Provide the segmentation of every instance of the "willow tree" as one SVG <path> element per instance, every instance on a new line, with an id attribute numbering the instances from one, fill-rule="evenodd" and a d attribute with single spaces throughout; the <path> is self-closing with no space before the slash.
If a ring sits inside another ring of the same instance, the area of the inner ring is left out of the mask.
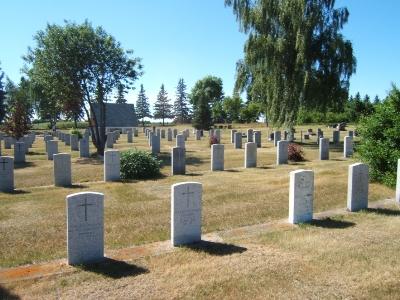
<path id="1" fill-rule="evenodd" d="M 27 73 L 32 81 L 42 86 L 45 94 L 57 99 L 66 110 L 78 111 L 76 103 L 82 108 L 89 119 L 93 142 L 99 155 L 103 155 L 106 138 L 105 132 L 106 122 L 106 104 L 112 94 L 122 84 L 126 87 L 131 86 L 136 79 L 142 74 L 141 69 L 140 59 L 132 56 L 132 51 L 125 51 L 118 42 L 101 27 L 94 27 L 87 21 L 82 24 L 78 24 L 67 22 L 64 26 L 56 25 L 47 25 L 46 29 L 37 33 L 34 38 L 36 42 L 35 48 L 29 50 L 25 59 L 28 64 Z M 95 108 L 96 104 L 100 108 L 97 114 Z"/>
<path id="2" fill-rule="evenodd" d="M 246 91 L 251 99 L 262 103 L 269 120 L 276 125 L 285 125 L 290 127 L 294 125 L 300 107 L 307 109 L 311 108 L 322 111 L 332 108 L 343 107 L 348 95 L 349 83 L 350 76 L 355 72 L 356 61 L 353 55 L 352 45 L 350 41 L 346 40 L 340 32 L 348 20 L 349 14 L 347 8 L 335 8 L 335 0 L 225 0 L 225 4 L 232 7 L 242 30 L 249 35 L 244 47 L 245 57 L 237 63 L 235 91 L 241 92 Z"/>

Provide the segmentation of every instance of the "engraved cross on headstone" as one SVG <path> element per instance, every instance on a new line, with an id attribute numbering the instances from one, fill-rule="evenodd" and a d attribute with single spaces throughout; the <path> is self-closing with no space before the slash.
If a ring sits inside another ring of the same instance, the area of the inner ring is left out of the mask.
<path id="1" fill-rule="evenodd" d="M 0 163 L 1 164 L 3 165 L 3 172 L 5 169 L 5 164 L 9 163 L 5 160 L 1 160 Z"/>
<path id="2" fill-rule="evenodd" d="M 190 200 L 189 195 L 194 195 L 194 192 L 189 192 L 189 186 L 186 187 L 186 192 L 185 192 L 181 194 L 185 196 L 186 195 L 187 204 L 187 208 L 189 208 L 189 204 Z"/>
<path id="3" fill-rule="evenodd" d="M 84 207 L 85 209 L 85 221 L 87 221 L 87 208 L 88 206 L 92 206 L 95 204 L 88 204 L 87 201 L 87 197 L 85 197 L 84 202 L 84 204 L 80 205 L 77 206 L 80 207 Z"/>

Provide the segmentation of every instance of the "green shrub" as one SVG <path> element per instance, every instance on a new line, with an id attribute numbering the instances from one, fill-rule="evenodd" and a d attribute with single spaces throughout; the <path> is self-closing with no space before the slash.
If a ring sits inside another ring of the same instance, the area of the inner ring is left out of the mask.
<path id="1" fill-rule="evenodd" d="M 70 134 L 78 135 L 78 138 L 81 139 L 83 138 L 83 136 L 81 132 L 77 129 L 72 129 L 71 131 L 70 129 Z"/>
<path id="2" fill-rule="evenodd" d="M 147 152 L 138 150 L 131 150 L 122 153 L 121 160 L 121 179 L 146 179 L 155 178 L 160 175 L 160 162 L 151 154 Z"/>
<path id="3" fill-rule="evenodd" d="M 381 105 L 377 105 L 375 113 L 369 116 L 361 118 L 358 130 L 361 139 L 360 143 L 356 148 L 360 156 L 362 161 L 368 164 L 370 168 L 370 178 L 374 181 L 381 182 L 389 186 L 395 186 L 396 181 L 397 161 L 400 157 L 400 90 L 393 86 L 386 100 Z"/>

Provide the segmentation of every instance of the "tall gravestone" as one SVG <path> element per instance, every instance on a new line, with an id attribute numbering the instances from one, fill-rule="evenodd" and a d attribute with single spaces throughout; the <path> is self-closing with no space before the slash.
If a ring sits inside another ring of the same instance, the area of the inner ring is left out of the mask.
<path id="1" fill-rule="evenodd" d="M 160 136 L 158 135 L 153 135 L 152 138 L 152 144 L 151 148 L 152 154 L 156 154 L 160 153 Z"/>
<path id="2" fill-rule="evenodd" d="M 185 149 L 180 147 L 173 147 L 171 151 L 172 151 L 171 156 L 171 171 L 172 175 L 184 175 L 186 170 L 185 151 Z"/>
<path id="3" fill-rule="evenodd" d="M 0 192 L 12 192 L 14 189 L 14 159 L 13 157 L 5 156 L 0 156 Z"/>
<path id="4" fill-rule="evenodd" d="M 61 153 L 53 155 L 54 173 L 54 180 L 55 186 L 63 187 L 67 186 L 71 186 L 72 182 L 71 167 L 71 155 L 66 153 Z"/>
<path id="5" fill-rule="evenodd" d="M 322 160 L 329 160 L 329 139 L 327 138 L 320 138 L 319 141 L 319 159 Z"/>
<path id="6" fill-rule="evenodd" d="M 282 140 L 278 142 L 277 149 L 277 159 L 276 163 L 277 165 L 286 164 L 288 163 L 288 148 L 289 142 L 285 140 Z"/>
<path id="7" fill-rule="evenodd" d="M 71 134 L 70 139 L 70 145 L 71 151 L 79 151 L 79 136 L 75 134 Z"/>
<path id="8" fill-rule="evenodd" d="M 104 257 L 104 195 L 100 193 L 90 192 L 80 192 L 82 193 L 71 194 L 66 197 L 67 215 L 67 242 L 68 264 L 73 265 L 90 263 L 102 260 Z"/>
<path id="9" fill-rule="evenodd" d="M 257 131 L 259 130 L 253 132 L 254 140 L 255 144 L 256 142 L 257 148 L 261 148 L 262 144 L 261 133 L 261 131 Z"/>
<path id="10" fill-rule="evenodd" d="M 171 242 L 173 246 L 177 246 L 201 241 L 201 231 L 202 209 L 202 184 L 195 182 L 185 182 L 172 185 L 171 190 Z"/>
<path id="11" fill-rule="evenodd" d="M 274 146 L 277 147 L 278 143 L 281 139 L 281 131 L 274 131 Z"/>
<path id="12" fill-rule="evenodd" d="M 253 131 L 253 129 L 248 129 L 247 132 L 247 142 L 254 142 Z"/>
<path id="13" fill-rule="evenodd" d="M 65 134 L 65 145 L 70 146 L 71 142 L 70 144 L 70 136 L 72 135 L 68 134 Z"/>
<path id="14" fill-rule="evenodd" d="M 120 180 L 120 152 L 117 150 L 108 150 L 104 152 L 104 181 L 107 182 L 112 181 L 116 181 Z"/>
<path id="15" fill-rule="evenodd" d="M 235 149 L 241 149 L 242 147 L 242 133 L 240 132 L 236 132 L 234 135 L 234 145 Z"/>
<path id="16" fill-rule="evenodd" d="M 26 159 L 25 153 L 26 155 L 25 147 L 25 143 L 21 142 L 16 142 L 14 145 L 14 162 L 17 163 L 23 163 L 27 160 Z"/>
<path id="17" fill-rule="evenodd" d="M 176 137 L 176 147 L 180 147 L 184 149 L 185 149 L 185 138 L 183 134 L 178 134 Z"/>
<path id="18" fill-rule="evenodd" d="M 344 139 L 344 157 L 351 157 L 353 154 L 353 138 L 349 136 L 346 136 Z"/>
<path id="19" fill-rule="evenodd" d="M 347 209 L 352 212 L 368 208 L 368 192 L 369 176 L 369 172 L 368 165 L 360 163 L 349 165 L 348 180 L 347 205 Z"/>
<path id="20" fill-rule="evenodd" d="M 290 172 L 290 179 L 289 202 L 289 222 L 293 224 L 307 222 L 312 221 L 313 217 L 313 209 L 314 187 L 314 175 L 313 171 L 309 170 L 298 170 Z"/>
<path id="21" fill-rule="evenodd" d="M 48 141 L 47 142 L 47 159 L 49 160 L 53 160 L 53 155 L 58 153 L 58 141 L 54 140 L 50 140 Z"/>
<path id="22" fill-rule="evenodd" d="M 211 171 L 223 171 L 224 169 L 224 145 L 222 144 L 213 144 L 211 147 Z"/>
<path id="23" fill-rule="evenodd" d="M 89 143 L 89 139 L 87 138 L 82 138 L 84 139 L 80 139 L 79 143 L 80 157 L 82 158 L 86 158 L 90 157 Z"/>
<path id="24" fill-rule="evenodd" d="M 244 167 L 247 168 L 253 168 L 257 166 L 257 147 L 255 143 L 253 142 L 247 142 L 249 143 L 245 143 L 245 156 Z"/>
<path id="25" fill-rule="evenodd" d="M 231 132 L 231 143 L 234 144 L 235 133 L 238 131 L 234 129 L 232 129 Z"/>
<path id="26" fill-rule="evenodd" d="M 154 132 L 149 132 L 148 141 L 149 146 L 153 146 L 152 145 L 153 136 L 155 135 Z"/>

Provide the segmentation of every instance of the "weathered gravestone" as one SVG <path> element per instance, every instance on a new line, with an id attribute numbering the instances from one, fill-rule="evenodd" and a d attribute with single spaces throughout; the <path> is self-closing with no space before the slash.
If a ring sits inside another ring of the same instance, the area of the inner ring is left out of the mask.
<path id="1" fill-rule="evenodd" d="M 329 139 L 327 138 L 320 138 L 319 141 L 319 159 L 322 160 L 329 160 Z"/>
<path id="2" fill-rule="evenodd" d="M 253 131 L 253 129 L 248 129 L 247 132 L 247 142 L 254 142 Z"/>
<path id="3" fill-rule="evenodd" d="M 201 140 L 201 130 L 196 130 L 195 134 L 196 136 L 196 140 Z"/>
<path id="4" fill-rule="evenodd" d="M 48 141 L 47 142 L 47 159 L 49 160 L 53 160 L 53 155 L 58 153 L 58 141 L 54 140 L 50 140 Z"/>
<path id="5" fill-rule="evenodd" d="M 172 141 L 172 130 L 169 128 L 167 131 L 167 139 L 168 141 Z"/>
<path id="6" fill-rule="evenodd" d="M 262 146 L 262 142 L 261 131 L 257 131 L 259 130 L 253 132 L 254 142 L 256 143 L 257 147 L 257 148 L 261 148 Z"/>
<path id="7" fill-rule="evenodd" d="M 54 180 L 55 186 L 65 187 L 66 186 L 71 186 L 72 182 L 71 169 L 71 155 L 66 153 L 58 153 L 60 154 L 55 154 L 53 155 L 54 167 Z"/>
<path id="8" fill-rule="evenodd" d="M 214 135 L 216 139 L 218 144 L 221 142 L 221 133 L 220 129 L 216 129 L 214 132 Z"/>
<path id="9" fill-rule="evenodd" d="M 234 135 L 234 148 L 237 149 L 241 149 L 242 147 L 242 133 L 240 132 L 236 132 Z"/>
<path id="10" fill-rule="evenodd" d="M 347 205 L 347 209 L 352 212 L 368 208 L 368 194 L 369 172 L 368 165 L 360 163 L 349 165 L 348 180 Z"/>
<path id="11" fill-rule="evenodd" d="M 132 130 L 128 130 L 127 133 L 127 141 L 128 143 L 132 143 L 133 141 L 133 134 Z"/>
<path id="12" fill-rule="evenodd" d="M 74 134 L 71 134 L 70 139 L 70 145 L 71 151 L 79 151 L 79 139 L 78 135 Z"/>
<path id="13" fill-rule="evenodd" d="M 154 135 L 155 135 L 153 131 L 152 133 L 150 130 L 148 137 L 148 143 L 150 147 L 152 144 L 152 140 Z"/>
<path id="14" fill-rule="evenodd" d="M 165 129 L 162 129 L 161 132 L 161 138 L 165 138 Z"/>
<path id="15" fill-rule="evenodd" d="M 90 156 L 89 145 L 89 139 L 87 138 L 82 138 L 84 139 L 80 139 L 79 143 L 80 155 L 81 158 L 88 158 Z"/>
<path id="16" fill-rule="evenodd" d="M 173 246 L 177 246 L 201 241 L 201 231 L 202 209 L 202 184 L 195 182 L 186 182 L 172 185 L 171 190 L 171 242 Z"/>
<path id="17" fill-rule="evenodd" d="M 109 131 L 106 135 L 106 148 L 113 148 L 114 140 L 114 134 L 110 132 Z"/>
<path id="18" fill-rule="evenodd" d="M 65 145 L 70 146 L 70 134 L 65 134 Z"/>
<path id="19" fill-rule="evenodd" d="M 161 129 L 158 128 L 156 131 L 156 135 L 160 137 L 161 135 Z"/>
<path id="20" fill-rule="evenodd" d="M 172 175 L 184 175 L 186 170 L 185 163 L 186 165 L 185 158 L 185 149 L 180 147 L 173 147 L 171 151 L 172 151 L 171 156 L 171 171 Z"/>
<path id="21" fill-rule="evenodd" d="M 180 147 L 184 149 L 185 149 L 185 138 L 183 134 L 178 134 L 176 137 L 176 147 Z"/>
<path id="22" fill-rule="evenodd" d="M 290 172 L 290 179 L 289 202 L 289 222 L 293 224 L 307 222 L 312 221 L 313 217 L 313 208 L 314 186 L 314 175 L 313 171 L 309 170 L 298 170 Z"/>
<path id="23" fill-rule="evenodd" d="M 338 143 L 339 145 L 340 139 L 340 131 L 336 130 L 334 130 L 333 133 L 333 144 L 337 145 Z"/>
<path id="24" fill-rule="evenodd" d="M 160 136 L 158 135 L 153 135 L 152 138 L 152 143 L 151 148 L 152 154 L 156 154 L 160 153 L 160 145 L 161 141 L 160 140 Z"/>
<path id="25" fill-rule="evenodd" d="M 26 157 L 25 156 L 26 153 L 25 146 L 26 148 L 25 143 L 21 142 L 16 142 L 14 145 L 14 162 L 17 163 L 22 163 L 26 161 Z"/>
<path id="26" fill-rule="evenodd" d="M 282 140 L 278 142 L 277 149 L 277 159 L 276 163 L 277 165 L 286 164 L 288 163 L 288 148 L 289 142 L 285 140 Z"/>
<path id="27" fill-rule="evenodd" d="M 134 128 L 133 131 L 134 137 L 138 137 L 139 133 L 138 129 L 136 128 Z"/>
<path id="28" fill-rule="evenodd" d="M 177 129 L 173 129 L 173 138 L 175 139 L 178 133 L 178 130 Z"/>
<path id="29" fill-rule="evenodd" d="M 104 195 L 100 193 L 90 192 L 80 192 L 82 193 L 71 194 L 66 197 L 67 215 L 67 242 L 68 264 L 73 265 L 90 263 L 102 260 L 104 257 Z"/>
<path id="30" fill-rule="evenodd" d="M 45 150 L 47 153 L 47 141 L 52 140 L 53 140 L 53 136 L 49 135 L 44 135 Z"/>
<path id="31" fill-rule="evenodd" d="M 245 156 L 244 167 L 247 168 L 252 168 L 257 166 L 257 147 L 255 143 L 253 142 L 247 142 L 249 143 L 245 143 Z"/>
<path id="32" fill-rule="evenodd" d="M 117 150 L 108 150 L 104 152 L 104 181 L 107 182 L 112 181 L 116 181 L 120 180 L 120 152 Z"/>
<path id="33" fill-rule="evenodd" d="M 224 145 L 222 144 L 213 144 L 211 147 L 211 171 L 223 171 L 224 169 Z"/>
<path id="34" fill-rule="evenodd" d="M 0 192 L 12 192 L 14 189 L 14 159 L 13 157 L 5 156 L 0 156 Z"/>
<path id="35" fill-rule="evenodd" d="M 353 138 L 349 136 L 346 136 L 344 139 L 344 157 L 351 157 L 353 154 Z"/>
<path id="36" fill-rule="evenodd" d="M 274 145 L 275 147 L 279 144 L 278 143 L 281 139 L 281 131 L 274 131 Z"/>

